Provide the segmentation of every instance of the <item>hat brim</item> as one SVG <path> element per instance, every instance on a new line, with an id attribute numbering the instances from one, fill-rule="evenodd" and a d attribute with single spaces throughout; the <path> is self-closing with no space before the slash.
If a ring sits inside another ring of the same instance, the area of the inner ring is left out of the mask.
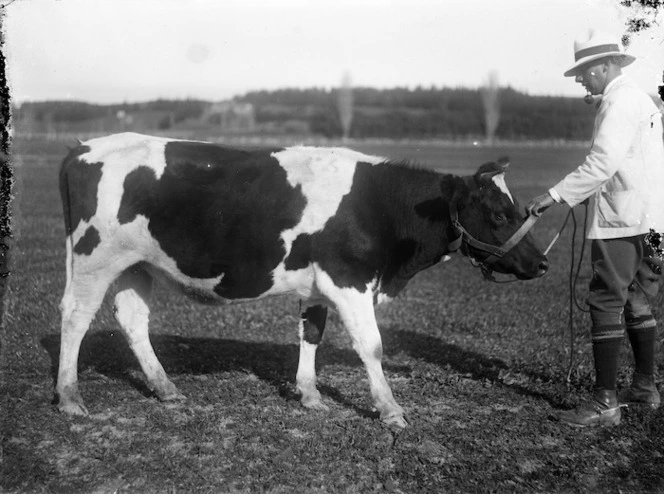
<path id="1" fill-rule="evenodd" d="M 620 57 L 619 66 L 624 67 L 630 64 L 636 60 L 636 57 L 632 55 L 619 52 L 607 52 L 582 58 L 564 73 L 564 77 L 576 76 L 583 67 L 594 61 L 609 57 Z"/>

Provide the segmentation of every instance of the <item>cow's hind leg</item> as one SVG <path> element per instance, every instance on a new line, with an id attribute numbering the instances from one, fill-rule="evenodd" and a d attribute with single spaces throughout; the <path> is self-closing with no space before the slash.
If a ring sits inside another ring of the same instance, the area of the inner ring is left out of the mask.
<path id="1" fill-rule="evenodd" d="M 176 400 L 185 398 L 168 378 L 154 351 L 149 339 L 148 331 L 149 321 L 149 308 L 148 304 L 152 288 L 152 276 L 136 265 L 126 270 L 118 279 L 118 286 L 119 290 L 115 297 L 114 304 L 114 314 L 124 333 L 130 346 L 147 378 L 149 387 L 157 396 L 162 401 Z"/>
<path id="2" fill-rule="evenodd" d="M 327 316 L 327 307 L 319 305 L 307 307 L 302 314 L 299 324 L 300 348 L 298 368 L 296 378 L 297 389 L 302 395 L 301 402 L 304 407 L 313 409 L 326 410 L 329 408 L 322 403 L 320 394 L 316 387 L 315 359 L 317 347 L 322 339 Z"/>
<path id="3" fill-rule="evenodd" d="M 78 358 L 82 340 L 102 302 L 105 294 L 114 277 L 107 273 L 96 273 L 92 275 L 77 275 L 67 281 L 65 292 L 60 305 L 62 317 L 61 337 L 58 376 L 56 385 L 57 407 L 62 412 L 73 415 L 87 415 L 88 413 L 78 388 Z"/>

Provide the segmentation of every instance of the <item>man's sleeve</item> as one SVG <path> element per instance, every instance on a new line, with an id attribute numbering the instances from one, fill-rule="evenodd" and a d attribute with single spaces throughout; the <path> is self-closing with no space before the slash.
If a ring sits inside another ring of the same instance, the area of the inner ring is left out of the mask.
<path id="1" fill-rule="evenodd" d="M 584 163 L 553 187 L 556 194 L 572 208 L 593 194 L 616 173 L 624 161 L 639 126 L 638 112 L 630 98 L 623 97 L 612 102 L 598 122 L 598 128 L 593 143 Z"/>
<path id="2" fill-rule="evenodd" d="M 553 187 L 548 190 L 549 195 L 553 198 L 553 200 L 557 203 L 561 203 L 565 202 L 557 191 Z"/>

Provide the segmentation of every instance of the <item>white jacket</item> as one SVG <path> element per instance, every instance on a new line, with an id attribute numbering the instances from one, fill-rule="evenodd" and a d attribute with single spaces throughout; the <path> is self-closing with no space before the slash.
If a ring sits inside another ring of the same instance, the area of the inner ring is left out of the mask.
<path id="1" fill-rule="evenodd" d="M 648 232 L 651 228 L 659 232 L 664 232 L 664 146 L 662 122 L 662 115 L 652 99 L 633 80 L 622 74 L 608 84 L 605 90 L 596 115 L 591 148 L 583 164 L 554 186 L 550 192 L 553 197 L 558 196 L 572 208 L 594 193 L 594 205 L 588 235 L 588 239 L 606 239 L 632 236 Z"/>

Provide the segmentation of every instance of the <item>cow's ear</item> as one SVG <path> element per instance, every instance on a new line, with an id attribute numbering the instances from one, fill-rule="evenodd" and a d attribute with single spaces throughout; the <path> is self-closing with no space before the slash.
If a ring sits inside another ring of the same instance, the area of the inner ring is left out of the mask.
<path id="1" fill-rule="evenodd" d="M 415 210 L 418 215 L 431 221 L 444 221 L 449 220 L 450 203 L 454 201 L 458 203 L 458 207 L 462 207 L 462 205 L 468 195 L 468 187 L 462 178 L 452 175 L 444 175 L 440 183 L 441 195 L 442 196 L 426 200 L 415 205 Z"/>
<path id="2" fill-rule="evenodd" d="M 487 183 L 493 176 L 506 172 L 508 168 L 510 163 L 509 158 L 505 157 L 501 157 L 495 162 L 489 162 L 484 164 L 479 167 L 475 175 L 475 179 L 478 184 Z"/>
<path id="3" fill-rule="evenodd" d="M 467 200 L 470 194 L 469 186 L 464 179 L 458 176 L 450 175 L 444 175 L 440 183 L 441 193 L 444 202 L 451 203 L 464 204 Z"/>

